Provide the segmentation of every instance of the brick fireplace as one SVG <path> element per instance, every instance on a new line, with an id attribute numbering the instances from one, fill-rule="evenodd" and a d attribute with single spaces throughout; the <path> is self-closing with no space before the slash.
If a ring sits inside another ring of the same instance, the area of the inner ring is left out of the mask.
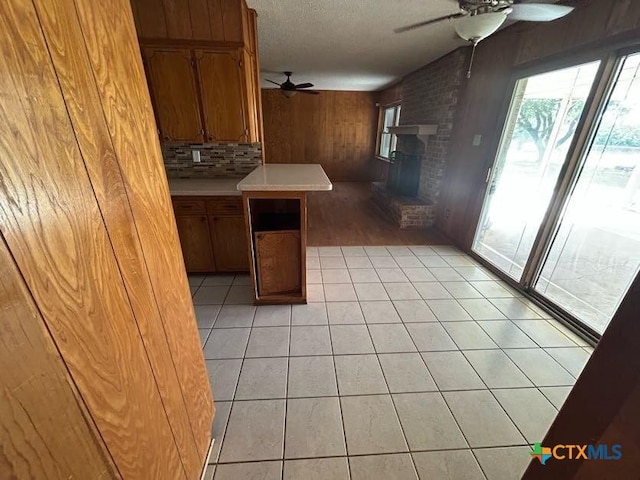
<path id="1" fill-rule="evenodd" d="M 422 160 L 425 149 L 412 148 L 409 153 L 400 149 L 391 154 L 387 182 L 374 182 L 371 187 L 374 202 L 402 229 L 422 229 L 435 225 L 435 208 L 433 202 L 429 199 L 420 198 L 418 194 L 421 183 Z M 436 135 L 438 129 L 437 125 L 405 125 L 389 128 L 390 132 L 395 134 L 399 137 L 398 145 L 412 145 L 411 139 L 416 139 L 420 143 L 426 145 L 430 136 Z M 403 142 L 406 137 L 407 141 Z"/>

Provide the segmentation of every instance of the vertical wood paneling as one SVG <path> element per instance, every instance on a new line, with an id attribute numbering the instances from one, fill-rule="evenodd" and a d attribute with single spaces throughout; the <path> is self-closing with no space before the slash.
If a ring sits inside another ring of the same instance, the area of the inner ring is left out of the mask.
<path id="1" fill-rule="evenodd" d="M 554 22 L 528 24 L 522 32 L 522 36 L 513 40 L 521 45 L 519 54 L 516 60 L 516 64 L 524 63 L 556 54 L 584 45 L 601 42 L 607 38 L 636 28 L 638 16 L 640 15 L 640 5 L 630 0 L 621 0 L 613 2 L 605 0 L 593 0 L 579 3 L 574 11 L 568 16 Z"/>
<path id="2" fill-rule="evenodd" d="M 188 476 L 193 479 L 200 473 L 203 460 L 198 453 L 194 437 L 171 353 L 147 271 L 145 260 L 138 239 L 138 234 L 129 204 L 117 157 L 112 144 L 76 14 L 73 0 L 39 0 L 37 6 L 40 20 L 81 151 L 118 263 L 160 392 L 166 413 Z"/>
<path id="3" fill-rule="evenodd" d="M 264 89 L 262 93 L 265 159 L 267 163 L 320 163 L 333 181 L 369 181 L 372 173 L 377 122 L 377 113 L 373 92 L 356 92 L 322 91 L 319 96 L 300 94 L 288 99 L 277 89 Z"/>
<path id="4" fill-rule="evenodd" d="M 4 240 L 0 238 L 0 366 L 0 446 L 0 478 L 23 480 L 41 479 L 64 480 L 71 478 L 84 479 L 112 478 L 118 475 L 105 458 L 106 451 L 103 443 L 90 428 L 77 401 L 64 364 L 26 287 L 8 251 Z M 62 432 L 65 441 L 60 441 Z"/>
<path id="5" fill-rule="evenodd" d="M 135 22 L 139 37 L 147 39 L 161 39 L 194 40 L 228 42 L 243 42 L 248 46 L 250 37 L 248 9 L 244 0 L 130 0 L 135 14 Z"/>
<path id="6" fill-rule="evenodd" d="M 206 0 L 189 0 L 188 4 L 191 26 L 191 38 L 195 40 L 209 40 L 212 38 L 211 23 L 208 1 Z M 184 8 L 187 5 L 183 5 Z"/>
<path id="7" fill-rule="evenodd" d="M 243 0 L 220 0 L 224 35 L 224 41 L 229 42 L 243 42 L 242 13 Z"/>
<path id="8" fill-rule="evenodd" d="M 208 451 L 213 413 L 212 397 L 203 357 L 182 256 L 161 153 L 155 130 L 155 125 L 134 26 L 130 13 L 128 22 L 117 20 L 109 12 L 130 12 L 128 0 L 113 0 L 108 3 L 95 1 L 93 5 L 77 2 L 79 16 L 112 144 L 118 160 L 153 290 L 164 326 L 168 344 L 173 357 L 200 458 L 204 458 Z M 116 51 L 120 54 L 105 60 L 103 52 Z"/>
<path id="9" fill-rule="evenodd" d="M 169 38 L 188 39 L 192 39 L 192 30 L 190 10 L 188 1 L 180 0 L 161 0 L 164 8 L 164 15 L 167 27 L 167 34 Z"/>
<path id="10" fill-rule="evenodd" d="M 137 12 L 136 19 L 136 24 L 139 31 L 138 33 L 140 37 L 149 38 L 165 38 L 168 36 L 167 25 L 162 0 L 133 0 L 131 4 L 135 6 Z"/>
<path id="11" fill-rule="evenodd" d="M 207 0 L 211 33 L 211 40 L 218 41 L 224 41 L 224 23 L 222 11 L 222 0 Z"/>
<path id="12" fill-rule="evenodd" d="M 76 140 L 33 6 L 19 0 L 8 0 L 0 11 L 0 40 L 4 52 L 0 59 L 0 148 L 4 159 L 0 166 L 0 228 L 10 250 L 46 322 L 85 403 L 123 478 L 185 478 L 185 474 L 114 255 Z M 111 16 L 115 22 L 134 25 L 129 5 L 120 5 Z M 93 8 L 98 2 L 84 2 L 84 8 Z M 103 28 L 96 35 L 106 36 L 111 30 Z M 123 23 L 122 11 L 129 13 Z M 104 48 L 103 55 L 115 50 Z M 125 59 L 137 58 L 130 52 Z M 111 62 L 104 62 L 106 68 L 111 68 Z"/>

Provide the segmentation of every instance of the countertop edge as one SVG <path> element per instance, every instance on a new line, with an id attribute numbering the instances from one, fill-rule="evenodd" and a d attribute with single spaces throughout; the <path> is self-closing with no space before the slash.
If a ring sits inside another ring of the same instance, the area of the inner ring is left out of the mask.
<path id="1" fill-rule="evenodd" d="M 241 196 L 241 192 L 237 190 L 232 190 L 228 191 L 177 191 L 170 191 L 170 196 L 173 197 L 195 197 L 199 196 L 206 197 L 237 196 Z"/>
<path id="2" fill-rule="evenodd" d="M 255 192 L 262 191 L 294 191 L 298 192 L 300 191 L 304 192 L 321 191 L 329 191 L 333 190 L 333 184 L 329 184 L 328 186 L 308 185 L 280 185 L 258 186 L 247 186 L 243 188 L 238 185 L 238 191 L 240 192 L 251 191 Z"/>

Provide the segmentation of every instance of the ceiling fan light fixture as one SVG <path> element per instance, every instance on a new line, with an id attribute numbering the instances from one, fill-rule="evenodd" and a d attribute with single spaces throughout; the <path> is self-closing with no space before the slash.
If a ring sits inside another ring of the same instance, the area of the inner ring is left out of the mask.
<path id="1" fill-rule="evenodd" d="M 282 94 L 283 93 L 285 97 L 290 98 L 294 96 L 297 92 L 294 90 L 282 90 Z"/>
<path id="2" fill-rule="evenodd" d="M 502 24 L 507 20 L 508 13 L 504 11 L 499 11 L 465 16 L 459 18 L 454 21 L 454 27 L 456 32 L 462 39 L 476 43 L 489 36 L 499 29 Z"/>

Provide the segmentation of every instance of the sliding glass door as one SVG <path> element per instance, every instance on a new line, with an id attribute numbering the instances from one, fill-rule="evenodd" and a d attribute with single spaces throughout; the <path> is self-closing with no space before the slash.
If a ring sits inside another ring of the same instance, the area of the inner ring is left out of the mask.
<path id="1" fill-rule="evenodd" d="M 547 209 L 579 120 L 598 70 L 599 62 L 595 62 L 518 80 L 516 86 L 497 159 L 494 165 L 480 221 L 473 246 L 475 251 L 515 280 L 520 280 L 542 221 Z"/>
<path id="2" fill-rule="evenodd" d="M 616 82 L 585 155 L 578 175 L 540 274 L 534 286 L 535 290 L 569 312 L 597 333 L 602 334 L 638 271 L 640 261 L 640 53 L 623 59 Z"/>
<path id="3" fill-rule="evenodd" d="M 518 80 L 489 183 L 473 246 L 474 251 L 518 283 L 520 287 L 549 304 L 595 336 L 602 334 L 640 268 L 640 54 L 611 58 L 601 70 L 599 61 Z"/>

